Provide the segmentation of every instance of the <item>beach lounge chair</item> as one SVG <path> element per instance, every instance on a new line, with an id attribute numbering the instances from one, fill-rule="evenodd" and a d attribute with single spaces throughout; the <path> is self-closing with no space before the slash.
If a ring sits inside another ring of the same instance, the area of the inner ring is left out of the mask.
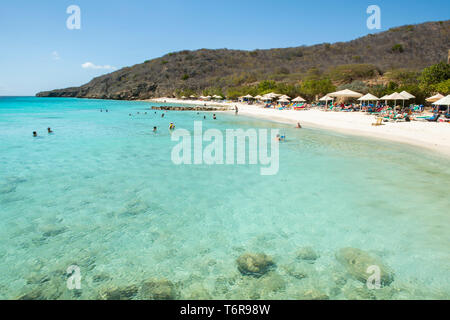
<path id="1" fill-rule="evenodd" d="M 440 114 L 435 114 L 433 117 L 425 119 L 428 121 L 431 122 L 437 122 L 439 120 L 440 116 Z"/>
<path id="2" fill-rule="evenodd" d="M 383 118 L 379 117 L 377 118 L 375 123 L 372 123 L 372 126 L 381 126 L 383 121 Z"/>

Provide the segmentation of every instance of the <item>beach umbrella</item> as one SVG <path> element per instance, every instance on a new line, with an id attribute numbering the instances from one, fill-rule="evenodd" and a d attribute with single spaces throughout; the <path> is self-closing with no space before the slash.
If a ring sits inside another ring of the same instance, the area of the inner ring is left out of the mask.
<path id="1" fill-rule="evenodd" d="M 380 99 L 375 96 L 369 93 L 358 99 L 360 101 L 368 101 L 366 102 L 373 101 L 377 101 Z"/>
<path id="2" fill-rule="evenodd" d="M 335 92 L 328 94 L 329 97 L 340 98 L 359 98 L 363 96 L 363 94 L 347 89 L 343 90 Z"/>
<path id="3" fill-rule="evenodd" d="M 379 100 L 379 98 L 369 93 L 367 94 L 357 100 L 361 101 L 375 101 Z"/>
<path id="4" fill-rule="evenodd" d="M 426 99 L 426 101 L 431 103 L 436 102 L 441 99 L 445 97 L 443 95 L 438 93 L 438 94 L 435 95 Z"/>
<path id="5" fill-rule="evenodd" d="M 253 96 L 249 95 L 247 95 L 242 98 L 253 99 Z"/>
<path id="6" fill-rule="evenodd" d="M 327 95 L 325 95 L 325 96 L 319 99 L 319 101 L 325 101 L 326 103 L 326 108 L 328 104 L 328 101 L 333 101 L 333 98 L 332 98 Z"/>
<path id="7" fill-rule="evenodd" d="M 295 102 L 306 102 L 306 100 L 299 96 L 299 97 L 296 98 L 291 101 Z"/>
<path id="8" fill-rule="evenodd" d="M 447 95 L 447 96 L 433 103 L 434 105 L 441 106 L 447 106 L 447 113 L 449 113 L 450 111 L 450 95 Z"/>
<path id="9" fill-rule="evenodd" d="M 387 100 L 389 100 L 389 95 L 386 95 L 378 99 L 381 101 L 383 101 L 384 99 L 385 103 L 386 104 L 387 104 Z"/>
<path id="10" fill-rule="evenodd" d="M 347 89 L 346 89 L 344 90 L 334 92 L 327 95 L 333 98 L 359 98 L 363 96 L 363 94 Z"/>
<path id="11" fill-rule="evenodd" d="M 272 92 L 273 93 L 269 93 L 265 95 L 265 97 L 276 98 L 280 97 L 282 95 L 274 93 Z"/>
<path id="12" fill-rule="evenodd" d="M 283 103 L 287 103 L 291 102 L 287 99 L 286 99 L 281 98 L 277 101 L 283 104 Z"/>
<path id="13" fill-rule="evenodd" d="M 186 99 L 186 97 L 184 96 L 182 96 L 181 99 Z"/>
<path id="14" fill-rule="evenodd" d="M 286 95 L 283 95 L 279 98 L 282 99 L 288 99 L 286 100 L 292 99 L 290 97 Z"/>
<path id="15" fill-rule="evenodd" d="M 402 91 L 400 94 L 405 97 L 409 99 L 407 100 L 411 99 L 415 99 L 416 97 L 413 95 L 405 91 Z"/>
<path id="16" fill-rule="evenodd" d="M 334 99 L 332 98 L 327 95 L 318 100 L 321 101 L 330 101 Z"/>
<path id="17" fill-rule="evenodd" d="M 189 97 L 195 99 L 197 97 L 194 95 L 192 95 Z"/>
<path id="18" fill-rule="evenodd" d="M 399 100 L 403 101 L 403 108 L 404 106 L 404 101 L 409 99 L 399 93 L 395 92 L 393 94 L 389 95 L 387 100 L 393 100 L 394 102 L 394 107 L 395 109 L 396 102 Z"/>

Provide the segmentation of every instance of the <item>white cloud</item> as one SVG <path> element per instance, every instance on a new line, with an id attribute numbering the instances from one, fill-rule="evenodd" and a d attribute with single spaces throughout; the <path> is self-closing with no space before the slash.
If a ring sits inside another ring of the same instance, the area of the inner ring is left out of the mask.
<path id="1" fill-rule="evenodd" d="M 100 69 L 115 70 L 116 68 L 112 66 L 108 65 L 100 66 L 102 65 L 96 65 L 91 62 L 87 62 L 83 64 L 82 63 L 82 68 L 87 69 Z"/>
<path id="2" fill-rule="evenodd" d="M 51 55 L 53 60 L 59 60 L 61 59 L 58 52 L 57 51 L 53 51 Z"/>

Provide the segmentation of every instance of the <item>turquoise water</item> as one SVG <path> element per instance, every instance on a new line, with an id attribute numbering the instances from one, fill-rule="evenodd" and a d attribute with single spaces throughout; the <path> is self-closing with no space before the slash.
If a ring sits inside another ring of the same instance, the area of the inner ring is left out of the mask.
<path id="1" fill-rule="evenodd" d="M 389 287 L 372 294 L 370 298 L 399 299 L 450 299 L 450 222 L 449 207 L 450 171 L 449 160 L 438 155 L 404 145 L 310 129 L 295 130 L 286 125 L 218 113 L 218 121 L 213 121 L 209 113 L 183 112 L 168 112 L 164 118 L 150 110 L 151 103 L 45 98 L 0 98 L 0 281 L 0 299 L 13 299 L 34 291 L 40 299 L 94 299 L 109 288 L 140 284 L 147 279 L 167 279 L 174 284 L 177 299 L 299 299 L 314 291 L 333 299 L 361 298 L 363 284 L 351 277 L 334 256 L 343 247 L 358 248 L 378 257 L 395 272 L 395 280 Z M 276 176 L 260 176 L 259 166 L 243 165 L 227 166 L 215 165 L 175 166 L 170 159 L 172 143 L 167 128 L 170 122 L 192 131 L 194 120 L 202 120 L 204 113 L 208 117 L 203 123 L 204 129 L 263 128 L 283 128 L 289 140 L 280 145 L 280 170 Z M 264 253 L 272 257 L 277 267 L 266 277 L 259 279 L 241 275 L 236 266 L 236 259 L 245 252 Z M 66 287 L 66 268 L 71 265 L 79 265 L 82 274 L 81 290 L 70 291 Z M 296 251 L 303 246 L 312 246 L 319 256 L 313 264 L 297 259 Z M 304 273 L 305 277 L 294 276 L 292 270 Z M 161 129 L 156 135 L 151 132 L 154 125 Z M 55 134 L 47 135 L 46 127 L 51 127 Z M 38 131 L 39 138 L 32 138 L 32 131 Z M 98 111 L 107 108 L 109 113 Z"/>

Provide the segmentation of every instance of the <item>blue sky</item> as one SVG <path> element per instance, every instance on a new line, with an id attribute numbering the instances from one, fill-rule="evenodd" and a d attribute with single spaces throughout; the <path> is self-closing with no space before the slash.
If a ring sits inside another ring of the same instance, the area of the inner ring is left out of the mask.
<path id="1" fill-rule="evenodd" d="M 450 1 L 446 0 L 415 1 L 411 0 L 316 0 L 312 1 L 294 0 L 228 0 L 224 1 L 204 0 L 73 0 L 69 1 L 61 0 L 16 0 L 0 3 L 0 95 L 33 95 L 38 91 L 84 84 L 96 76 L 113 71 L 112 67 L 119 68 L 136 64 L 172 52 L 186 49 L 193 50 L 201 48 L 259 49 L 308 45 L 326 42 L 348 41 L 372 32 L 380 32 L 396 26 L 449 19 Z M 378 5 L 381 9 L 381 30 L 369 30 L 365 24 L 369 15 L 365 12 L 369 5 Z M 65 26 L 69 15 L 65 10 L 71 5 L 78 5 L 81 10 L 81 30 L 70 30 Z"/>

